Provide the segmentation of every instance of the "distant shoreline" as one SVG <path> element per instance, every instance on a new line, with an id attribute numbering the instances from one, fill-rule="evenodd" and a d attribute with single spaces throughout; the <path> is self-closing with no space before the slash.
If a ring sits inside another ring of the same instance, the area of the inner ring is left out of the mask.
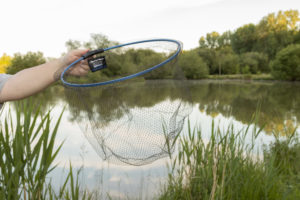
<path id="1" fill-rule="evenodd" d="M 232 79 L 243 80 L 269 80 L 273 81 L 277 80 L 273 78 L 271 74 L 230 74 L 226 75 L 208 75 L 207 79 L 214 79 L 219 80 L 227 79 L 234 80 Z"/>
<path id="2" fill-rule="evenodd" d="M 194 79 L 187 79 L 185 80 L 192 81 L 198 81 L 213 80 L 232 81 L 259 81 L 278 82 L 296 83 L 300 83 L 300 81 L 292 81 L 275 79 L 271 74 L 229 74 L 219 75 L 215 74 L 213 75 L 208 75 L 208 76 L 204 78 Z M 146 79 L 149 80 L 173 80 L 171 77 L 167 77 L 169 78 L 157 79 Z M 173 79 L 175 80 L 177 79 Z"/>

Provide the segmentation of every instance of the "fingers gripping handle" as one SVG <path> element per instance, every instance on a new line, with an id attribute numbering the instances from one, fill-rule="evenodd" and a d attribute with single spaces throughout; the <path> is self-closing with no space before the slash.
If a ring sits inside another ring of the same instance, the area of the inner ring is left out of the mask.
<path id="1" fill-rule="evenodd" d="M 96 50 L 88 51 L 86 54 L 82 55 L 83 59 L 89 58 L 90 57 L 96 54 L 103 53 L 104 51 L 104 49 L 98 49 Z"/>

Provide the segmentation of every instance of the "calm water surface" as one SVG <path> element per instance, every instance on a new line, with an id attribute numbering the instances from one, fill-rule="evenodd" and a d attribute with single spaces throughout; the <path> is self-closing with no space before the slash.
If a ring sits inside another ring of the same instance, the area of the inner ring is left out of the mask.
<path id="1" fill-rule="evenodd" d="M 97 107 L 102 119 L 110 122 L 125 116 L 120 106 L 125 104 L 134 109 L 153 109 L 159 105 L 178 98 L 191 108 L 189 119 L 192 127 L 200 127 L 204 138 L 210 138 L 212 119 L 222 128 L 226 129 L 230 123 L 238 130 L 247 126 L 256 110 L 260 106 L 260 117 L 257 125 L 265 128 L 257 141 L 257 145 L 268 144 L 275 139 L 273 134 L 284 137 L 299 125 L 300 113 L 300 83 L 268 82 L 218 81 L 188 81 L 184 92 L 171 81 L 150 81 L 139 87 L 129 86 L 125 89 L 116 89 L 108 88 L 98 93 L 92 91 L 88 94 L 91 107 Z M 167 176 L 167 166 L 168 158 L 162 158 L 150 164 L 138 167 L 125 165 L 119 165 L 103 161 L 97 154 L 78 125 L 88 119 L 78 114 L 89 108 L 76 103 L 73 96 L 61 86 L 55 86 L 42 93 L 35 96 L 33 101 L 42 102 L 43 112 L 53 107 L 53 118 L 57 118 L 65 106 L 66 108 L 57 137 L 57 146 L 64 140 L 64 144 L 56 160 L 58 166 L 51 174 L 52 182 L 57 188 L 61 185 L 70 161 L 75 168 L 84 167 L 81 177 L 81 184 L 97 192 L 103 200 L 108 192 L 111 197 L 132 198 L 132 197 L 148 199 L 158 194 Z M 9 107 L 14 108 L 14 102 L 5 105 L 5 111 Z M 186 134 L 187 123 L 185 123 L 181 135 Z M 111 103 L 108 108 L 107 102 Z M 115 102 L 117 96 L 119 100 Z"/>

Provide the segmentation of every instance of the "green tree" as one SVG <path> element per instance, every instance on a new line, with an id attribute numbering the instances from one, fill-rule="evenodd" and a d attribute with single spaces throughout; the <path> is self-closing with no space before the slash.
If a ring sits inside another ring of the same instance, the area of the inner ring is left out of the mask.
<path id="1" fill-rule="evenodd" d="M 300 44 L 300 30 L 294 35 L 294 39 L 293 40 L 295 44 Z"/>
<path id="2" fill-rule="evenodd" d="M 217 48 L 219 46 L 218 43 L 220 36 L 220 34 L 219 33 L 214 31 L 215 32 L 208 33 L 207 32 L 206 37 L 204 37 L 202 36 L 199 41 L 199 46 L 203 48 Z"/>
<path id="3" fill-rule="evenodd" d="M 227 46 L 229 46 L 231 43 L 231 34 L 233 34 L 229 31 L 225 32 L 221 35 L 217 32 L 213 31 L 214 32 L 208 33 L 207 32 L 206 37 L 204 37 L 202 36 L 199 41 L 199 47 L 201 48 L 205 48 L 214 49 L 221 48 Z"/>
<path id="4" fill-rule="evenodd" d="M 235 54 L 223 54 L 225 55 L 220 54 L 220 68 L 222 71 L 220 70 L 220 73 L 225 74 L 235 74 L 239 73 L 239 56 Z"/>
<path id="5" fill-rule="evenodd" d="M 282 31 L 279 33 L 271 32 L 262 37 L 261 37 L 258 39 L 254 49 L 252 50 L 254 51 L 261 52 L 267 54 L 271 59 L 275 57 L 276 53 L 289 44 L 291 44 L 293 39 L 292 35 L 288 32 L 286 31 Z"/>
<path id="6" fill-rule="evenodd" d="M 166 55 L 163 53 L 159 53 L 147 48 L 143 49 L 129 48 L 118 48 L 102 53 L 106 58 L 106 62 L 108 67 L 96 73 L 88 74 L 86 78 L 81 78 L 82 81 L 86 81 L 88 80 L 94 82 L 105 81 L 109 79 L 119 78 L 133 74 L 144 70 L 154 66 L 166 60 Z M 66 42 L 66 46 L 69 50 L 78 48 L 82 47 L 90 49 L 106 48 L 112 46 L 116 45 L 119 43 L 114 41 L 109 40 L 107 36 L 100 34 L 91 34 L 91 39 L 87 42 L 82 42 L 74 40 L 70 40 Z M 161 67 L 146 74 L 143 78 L 150 79 L 161 79 L 171 75 L 171 66 L 172 65 L 168 64 Z"/>
<path id="7" fill-rule="evenodd" d="M 271 64 L 272 70 L 272 75 L 277 79 L 295 81 L 299 81 L 300 79 L 300 44 L 296 44 L 294 45 L 290 45 L 287 47 L 278 52 L 278 53 L 275 58 L 275 60 L 273 60 Z"/>
<path id="8" fill-rule="evenodd" d="M 256 42 L 257 38 L 256 31 L 256 26 L 253 24 L 248 24 L 239 28 L 233 33 L 231 37 L 231 41 L 232 47 L 234 51 L 235 52 L 239 54 L 247 52 L 252 51 Z"/>
<path id="9" fill-rule="evenodd" d="M 199 47 L 197 50 L 198 55 L 200 56 L 207 65 L 209 69 L 209 74 L 214 74 L 221 73 L 221 69 L 225 54 L 227 54 L 227 53 L 229 49 L 232 53 L 231 48 L 231 31 L 226 31 L 228 32 L 224 32 L 221 36 L 218 32 L 213 32 L 206 34 L 206 37 L 201 37 L 199 41 Z"/>
<path id="10" fill-rule="evenodd" d="M 148 79 L 162 79 L 167 77 L 171 75 L 172 69 L 174 62 L 172 62 L 167 64 L 166 64 L 146 74 L 145 73 L 145 78 Z M 147 68 L 152 67 L 158 64 L 159 63 L 163 62 L 166 58 L 163 54 L 153 52 L 151 56 L 147 56 L 143 61 L 143 66 L 147 66 Z"/>
<path id="11" fill-rule="evenodd" d="M 204 78 L 208 75 L 209 71 L 207 65 L 197 53 L 196 51 L 186 51 L 185 53 L 184 51 L 179 59 L 179 66 L 183 69 L 184 75 L 185 73 L 186 78 L 191 79 L 197 79 Z"/>
<path id="12" fill-rule="evenodd" d="M 257 26 L 257 40 L 254 46 L 254 51 L 263 52 L 267 54 L 269 58 L 274 58 L 277 52 L 289 45 L 293 43 L 295 35 L 300 28 L 296 26 L 300 22 L 299 13 L 297 10 L 289 10 L 287 11 L 280 11 L 276 14 L 272 13 L 266 16 L 261 20 Z"/>
<path id="13" fill-rule="evenodd" d="M 219 75 L 224 74 L 235 74 L 239 72 L 239 59 L 238 55 L 235 54 L 230 46 L 225 46 L 227 47 L 223 47 L 215 51 L 215 61 L 217 66 L 218 72 Z"/>
<path id="14" fill-rule="evenodd" d="M 299 11 L 297 10 L 290 10 L 286 11 L 279 11 L 276 15 L 275 13 L 271 13 L 264 17 L 262 19 L 258 25 L 258 28 L 263 29 L 265 33 L 272 32 L 291 31 L 296 31 L 300 28 L 296 27 L 300 20 L 299 15 Z"/>
<path id="15" fill-rule="evenodd" d="M 250 72 L 254 74 L 265 72 L 264 73 L 270 72 L 269 66 L 268 63 L 268 58 L 266 54 L 257 52 L 246 52 L 248 53 L 241 54 L 240 60 L 240 64 L 241 70 L 246 67 L 248 66 L 249 68 L 249 72 Z"/>
<path id="16" fill-rule="evenodd" d="M 205 48 L 197 48 L 196 50 L 198 54 L 207 65 L 209 69 L 209 74 L 214 74 L 218 73 L 218 65 L 215 58 L 216 58 L 216 51 L 215 49 Z"/>
<path id="17" fill-rule="evenodd" d="M 231 31 L 227 31 L 223 33 L 218 39 L 218 46 L 221 47 L 229 46 L 231 45 L 231 41 L 232 33 Z"/>
<path id="18" fill-rule="evenodd" d="M 6 73 L 10 74 L 14 74 L 21 70 L 35 66 L 42 64 L 46 62 L 46 60 L 43 56 L 43 53 L 39 52 L 29 52 L 24 55 L 23 55 L 19 53 L 14 54 L 14 57 L 12 58 L 10 66 L 7 68 Z"/>

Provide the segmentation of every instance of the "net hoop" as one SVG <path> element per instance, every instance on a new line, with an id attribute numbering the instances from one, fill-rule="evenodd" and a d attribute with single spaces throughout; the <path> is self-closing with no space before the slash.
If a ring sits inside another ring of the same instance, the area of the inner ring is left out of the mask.
<path id="1" fill-rule="evenodd" d="M 168 42 L 173 43 L 177 45 L 177 49 L 175 53 L 167 59 L 160 63 L 154 66 L 142 71 L 124 77 L 111 80 L 107 81 L 99 82 L 95 83 L 83 84 L 71 83 L 64 80 L 64 76 L 69 69 L 79 62 L 85 59 L 86 58 L 82 57 L 70 64 L 61 74 L 60 78 L 63 84 L 70 87 L 93 87 L 98 86 L 111 84 L 123 81 L 137 77 L 145 74 L 149 72 L 162 66 L 171 61 L 178 56 L 182 49 L 182 46 L 180 42 L 176 40 L 170 39 L 151 39 L 149 40 L 144 40 L 133 42 L 118 45 L 110 47 L 103 49 L 105 51 L 103 52 L 108 51 L 114 49 L 122 47 L 141 43 L 158 42 Z"/>

